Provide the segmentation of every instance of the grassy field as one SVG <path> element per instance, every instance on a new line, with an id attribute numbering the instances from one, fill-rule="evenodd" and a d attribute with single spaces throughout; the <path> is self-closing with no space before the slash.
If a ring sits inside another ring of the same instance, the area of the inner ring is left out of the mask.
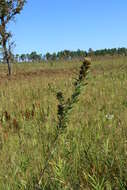
<path id="1" fill-rule="evenodd" d="M 5 65 L 0 65 L 0 190 L 37 190 L 41 189 L 46 190 L 92 190 L 127 190 L 127 57 L 120 58 L 100 59 L 92 62 L 91 68 L 87 78 L 88 85 L 81 92 L 78 103 L 74 105 L 68 117 L 69 119 L 67 127 L 64 131 L 58 138 L 52 156 L 46 169 L 41 179 L 39 189 L 36 185 L 40 179 L 42 169 L 47 163 L 47 159 L 57 132 L 57 125 L 58 121 L 57 112 L 58 101 L 55 94 L 61 89 L 66 99 L 72 95 L 74 78 L 77 76 L 81 62 L 76 61 L 72 62 L 41 64 L 21 64 L 13 66 L 13 75 L 11 79 L 6 76 L 7 71 Z"/>

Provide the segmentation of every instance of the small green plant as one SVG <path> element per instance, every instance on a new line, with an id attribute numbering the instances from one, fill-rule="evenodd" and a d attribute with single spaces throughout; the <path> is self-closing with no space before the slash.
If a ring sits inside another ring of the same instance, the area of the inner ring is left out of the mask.
<path id="1" fill-rule="evenodd" d="M 104 190 L 105 184 L 105 180 L 103 177 L 102 181 L 99 181 L 96 176 L 92 177 L 91 175 L 88 175 L 90 182 L 89 182 L 93 190 Z"/>

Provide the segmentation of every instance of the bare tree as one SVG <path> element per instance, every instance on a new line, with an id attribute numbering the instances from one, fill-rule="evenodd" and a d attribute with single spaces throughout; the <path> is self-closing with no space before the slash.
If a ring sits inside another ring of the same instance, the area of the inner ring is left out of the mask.
<path id="1" fill-rule="evenodd" d="M 10 41 L 10 40 L 12 36 L 11 32 L 7 31 L 7 27 L 10 21 L 14 20 L 16 15 L 20 13 L 23 8 L 25 3 L 26 3 L 26 0 L 0 0 L 0 46 L 2 47 L 3 51 L 4 59 L 6 62 L 8 66 L 8 73 L 10 76 L 12 72 L 11 65 L 11 60 L 12 54 L 11 50 L 12 44 Z"/>

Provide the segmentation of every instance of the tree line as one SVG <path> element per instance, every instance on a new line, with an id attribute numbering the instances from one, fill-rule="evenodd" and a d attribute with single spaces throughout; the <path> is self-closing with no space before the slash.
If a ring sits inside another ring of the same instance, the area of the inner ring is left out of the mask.
<path id="1" fill-rule="evenodd" d="M 78 49 L 77 51 L 73 51 L 67 50 L 60 51 L 56 53 L 49 53 L 49 52 L 44 55 L 41 54 L 34 51 L 30 53 L 22 54 L 18 54 L 14 55 L 14 54 L 11 55 L 11 59 L 12 59 L 14 63 L 31 62 L 35 62 L 50 61 L 65 60 L 82 59 L 85 57 L 105 56 L 127 56 L 127 48 L 117 48 L 105 49 L 95 50 L 95 51 L 91 48 L 90 47 L 88 51 Z M 1 62 L 3 62 L 5 61 L 1 59 Z"/>
<path id="2" fill-rule="evenodd" d="M 73 51 L 67 50 L 60 51 L 56 53 L 49 53 L 49 52 L 44 55 L 40 54 L 35 51 L 30 53 L 24 54 L 19 54 L 13 55 L 13 62 L 19 62 L 17 63 L 28 62 L 34 62 L 49 61 L 66 60 L 81 59 L 85 57 L 105 56 L 127 56 L 127 48 L 116 48 L 106 49 L 95 50 L 95 51 L 91 48 L 90 47 L 88 51 L 78 49 L 77 51 Z"/>

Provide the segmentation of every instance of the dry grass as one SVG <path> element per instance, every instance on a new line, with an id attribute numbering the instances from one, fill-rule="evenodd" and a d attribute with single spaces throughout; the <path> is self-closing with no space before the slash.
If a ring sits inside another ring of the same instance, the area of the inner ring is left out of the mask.
<path id="1" fill-rule="evenodd" d="M 70 112 L 68 126 L 64 133 L 60 137 L 57 144 L 52 158 L 41 183 L 43 189 L 47 190 L 51 189 L 55 190 L 72 189 L 76 190 L 93 189 L 98 190 L 123 189 L 127 189 L 127 174 L 126 170 L 127 160 L 126 158 L 127 154 L 127 92 L 126 88 L 127 84 L 127 58 L 122 57 L 117 59 L 111 59 L 98 61 L 94 61 L 88 79 L 88 86 L 83 90 L 78 103 L 74 106 L 73 111 Z M 57 63 L 46 65 L 41 64 L 33 65 L 14 65 L 14 75 L 11 80 L 7 79 L 5 66 L 0 66 L 0 100 L 1 98 L 0 112 L 0 189 L 23 189 L 35 189 L 35 185 L 39 177 L 40 171 L 47 161 L 46 159 L 56 133 L 57 119 L 57 108 L 58 102 L 56 98 L 56 92 L 60 90 L 62 91 L 66 99 L 71 96 L 73 89 L 73 79 L 81 64 L 77 62 L 75 63 L 65 63 L 61 65 Z"/>

